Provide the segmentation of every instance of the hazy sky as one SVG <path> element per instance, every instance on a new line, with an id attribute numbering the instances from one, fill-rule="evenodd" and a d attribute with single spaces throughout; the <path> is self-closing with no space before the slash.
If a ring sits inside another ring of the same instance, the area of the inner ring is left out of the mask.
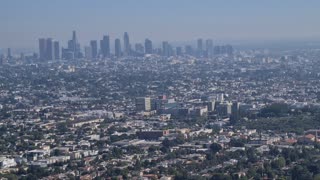
<path id="1" fill-rule="evenodd" d="M 60 41 L 65 46 L 66 41 L 71 38 L 71 31 L 76 30 L 81 43 L 87 43 L 91 39 L 101 39 L 102 34 L 110 34 L 112 42 L 116 36 L 122 38 L 124 30 L 129 33 L 131 41 L 141 42 L 147 37 L 154 41 L 166 40 L 171 41 L 190 41 L 199 37 L 226 40 L 270 40 L 293 39 L 313 39 L 320 38 L 320 0 L 209 0 L 0 0 L 0 47 L 24 48 L 37 48 L 39 37 L 51 37 Z"/>

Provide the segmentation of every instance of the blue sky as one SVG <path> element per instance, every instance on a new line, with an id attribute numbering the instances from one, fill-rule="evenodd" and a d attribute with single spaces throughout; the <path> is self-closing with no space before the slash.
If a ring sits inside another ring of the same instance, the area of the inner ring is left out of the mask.
<path id="1" fill-rule="evenodd" d="M 128 31 L 132 41 L 141 42 L 147 37 L 154 41 L 187 41 L 194 40 L 200 37 L 224 41 L 254 41 L 300 39 L 320 39 L 320 0 L 314 0 L 220 0 L 99 0 L 0 0 L 0 47 L 27 48 L 36 48 L 38 37 L 51 37 L 61 41 L 62 45 L 71 37 L 71 30 L 77 30 L 78 36 L 82 44 L 88 43 L 92 39 L 100 39 L 103 34 L 109 34 L 112 41 L 117 37 L 122 37 L 124 31 Z"/>

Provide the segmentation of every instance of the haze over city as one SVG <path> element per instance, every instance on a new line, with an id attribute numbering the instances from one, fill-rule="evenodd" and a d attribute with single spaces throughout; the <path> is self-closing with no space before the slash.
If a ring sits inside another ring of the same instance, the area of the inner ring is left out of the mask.
<path id="1" fill-rule="evenodd" d="M 130 32 L 133 42 L 142 42 L 144 38 L 150 38 L 159 43 L 164 40 L 169 40 L 173 42 L 190 42 L 200 37 L 211 38 L 219 42 L 251 42 L 293 40 L 301 41 L 320 38 L 319 8 L 320 2 L 316 0 L 305 1 L 293 0 L 277 1 L 279 0 L 259 1 L 252 0 L 242 1 L 228 1 L 206 0 L 199 1 L 187 0 L 165 0 L 157 1 L 141 0 L 137 1 L 123 0 L 93 0 L 89 1 L 83 0 L 56 0 L 52 1 L 34 0 L 30 1 L 10 0 L 2 0 L 0 4 L 0 20 L 1 24 L 0 35 L 0 48 L 37 48 L 36 40 L 41 37 L 52 37 L 65 43 L 72 30 L 77 30 L 80 43 L 87 43 L 92 39 L 96 39 L 107 33 L 113 38 L 122 36 L 123 32 Z"/>
<path id="2" fill-rule="evenodd" d="M 312 0 L 165 0 L 1 0 L 0 8 L 0 180 L 162 180 L 258 180 L 262 179 L 279 180 L 320 180 L 320 0 Z"/>

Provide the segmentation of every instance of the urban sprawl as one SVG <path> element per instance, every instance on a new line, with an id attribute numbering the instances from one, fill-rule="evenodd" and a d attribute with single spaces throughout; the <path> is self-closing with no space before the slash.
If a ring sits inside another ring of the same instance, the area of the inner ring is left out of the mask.
<path id="1" fill-rule="evenodd" d="M 0 179 L 98 179 L 159 179 L 163 180 L 178 179 L 320 179 L 320 141 L 318 136 L 320 124 L 320 49 L 313 48 L 286 50 L 242 50 L 226 44 L 215 44 L 213 40 L 198 39 L 193 45 L 176 46 L 166 41 L 157 47 L 150 39 L 145 39 L 144 43 L 131 44 L 128 33 L 124 33 L 123 39 L 115 39 L 111 49 L 110 36 L 103 36 L 101 41 L 92 40 L 88 46 L 81 47 L 75 31 L 65 47 L 61 47 L 59 42 L 51 38 L 39 38 L 39 53 L 29 54 L 13 54 L 10 48 L 0 58 Z"/>

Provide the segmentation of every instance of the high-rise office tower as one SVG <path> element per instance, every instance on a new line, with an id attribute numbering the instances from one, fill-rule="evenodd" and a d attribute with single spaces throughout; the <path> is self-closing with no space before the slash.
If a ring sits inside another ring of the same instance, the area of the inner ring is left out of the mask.
<path id="1" fill-rule="evenodd" d="M 210 102 L 209 100 L 206 104 L 209 112 L 210 111 L 211 112 L 215 110 L 215 102 L 216 101 L 212 100 Z"/>
<path id="2" fill-rule="evenodd" d="M 203 54 L 203 41 L 201 38 L 197 40 L 197 54 L 198 56 L 202 56 Z"/>
<path id="3" fill-rule="evenodd" d="M 115 41 L 115 55 L 116 57 L 120 57 L 121 55 L 121 44 L 120 39 L 117 38 Z"/>
<path id="4" fill-rule="evenodd" d="M 203 40 L 201 38 L 197 40 L 197 47 L 198 51 L 202 51 L 203 49 Z"/>
<path id="5" fill-rule="evenodd" d="M 182 48 L 180 47 L 176 47 L 176 54 L 177 56 L 181 56 L 182 54 Z"/>
<path id="6" fill-rule="evenodd" d="M 170 52 L 169 47 L 170 49 L 169 45 L 170 46 L 168 42 L 166 41 L 165 40 L 162 44 L 162 55 L 168 57 L 169 55 L 169 50 Z"/>
<path id="7" fill-rule="evenodd" d="M 175 53 L 175 52 L 172 46 L 169 44 L 169 56 L 173 56 Z"/>
<path id="8" fill-rule="evenodd" d="M 231 107 L 231 111 L 230 122 L 232 124 L 236 124 L 240 118 L 239 112 L 239 108 L 240 104 L 237 102 L 233 102 Z"/>
<path id="9" fill-rule="evenodd" d="M 151 109 L 151 98 L 149 97 L 138 97 L 140 98 L 136 98 L 136 110 L 139 111 L 150 111 Z"/>
<path id="10" fill-rule="evenodd" d="M 74 47 L 72 47 L 74 51 L 75 53 L 77 49 L 77 44 L 78 44 L 76 35 L 76 31 L 73 31 L 72 41 L 73 45 L 72 46 Z"/>
<path id="11" fill-rule="evenodd" d="M 69 40 L 68 43 L 68 49 L 72 52 L 74 53 L 74 47 L 73 40 Z"/>
<path id="12" fill-rule="evenodd" d="M 60 46 L 58 41 L 55 41 L 53 42 L 54 46 L 54 59 L 58 60 L 59 58 L 60 60 Z"/>
<path id="13" fill-rule="evenodd" d="M 206 42 L 206 53 L 208 57 L 212 57 L 213 55 L 213 40 L 211 39 L 207 39 Z"/>
<path id="14" fill-rule="evenodd" d="M 46 39 L 44 38 L 40 38 L 39 41 L 39 59 L 43 61 L 44 60 L 46 60 Z"/>
<path id="15" fill-rule="evenodd" d="M 76 34 L 76 31 L 73 31 L 72 36 L 72 40 L 69 40 L 68 43 L 68 47 L 69 51 L 70 51 L 74 54 L 74 58 L 79 58 L 81 56 L 80 49 L 80 44 L 78 42 Z"/>
<path id="16" fill-rule="evenodd" d="M 222 103 L 220 102 L 216 102 L 215 105 L 215 109 L 219 116 L 230 116 L 232 112 L 232 103 L 226 102 Z"/>
<path id="17" fill-rule="evenodd" d="M 7 51 L 7 58 L 10 59 L 12 58 L 11 52 L 11 48 L 8 48 Z"/>
<path id="18" fill-rule="evenodd" d="M 74 45 L 73 40 L 69 40 L 68 43 L 68 48 L 62 50 L 63 57 L 65 57 L 65 59 L 75 59 L 76 57 L 76 55 L 74 49 Z"/>
<path id="19" fill-rule="evenodd" d="M 109 57 L 110 55 L 110 40 L 109 36 L 103 36 L 103 38 L 100 42 L 100 47 L 102 56 L 105 58 L 105 57 Z"/>
<path id="20" fill-rule="evenodd" d="M 126 56 L 130 55 L 131 50 L 130 45 L 129 36 L 127 32 L 125 32 L 124 35 L 124 53 Z"/>
<path id="21" fill-rule="evenodd" d="M 85 57 L 88 59 L 92 59 L 93 58 L 92 55 L 93 55 L 92 51 L 92 47 L 90 46 L 85 46 Z"/>
<path id="22" fill-rule="evenodd" d="M 91 40 L 90 43 L 90 45 L 92 53 L 92 58 L 97 58 L 98 54 L 98 45 L 96 40 Z"/>
<path id="23" fill-rule="evenodd" d="M 54 58 L 54 49 L 53 42 L 52 38 L 47 38 L 46 41 L 46 60 L 53 60 Z"/>
<path id="24" fill-rule="evenodd" d="M 152 41 L 148 39 L 145 39 L 145 54 L 152 54 L 153 52 Z"/>

